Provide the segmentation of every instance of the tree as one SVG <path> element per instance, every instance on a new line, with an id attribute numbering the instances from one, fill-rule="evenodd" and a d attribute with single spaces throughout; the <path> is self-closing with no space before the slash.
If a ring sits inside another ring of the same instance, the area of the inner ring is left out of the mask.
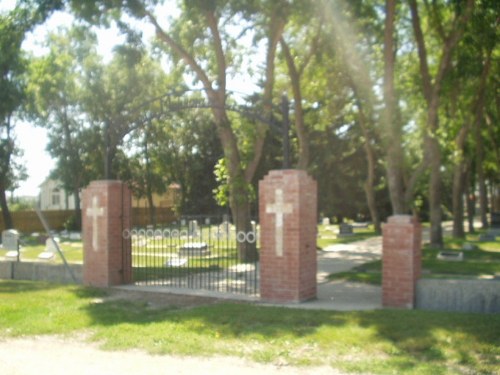
<path id="1" fill-rule="evenodd" d="M 474 0 L 467 0 L 465 4 L 457 4 L 454 8 L 454 16 L 449 27 L 449 33 L 445 32 L 445 27 L 438 13 L 444 11 L 438 8 L 436 1 L 432 3 L 432 12 L 429 16 L 431 24 L 435 23 L 441 43 L 441 51 L 434 77 L 429 66 L 429 60 L 427 46 L 424 36 L 419 10 L 416 0 L 409 0 L 412 22 L 418 53 L 422 85 L 421 89 L 427 106 L 426 129 L 424 139 L 426 158 L 429 164 L 430 172 L 429 195 L 431 230 L 431 244 L 442 248 L 443 242 L 441 222 L 442 222 L 441 201 L 441 167 L 442 163 L 438 132 L 439 126 L 439 106 L 443 81 L 450 69 L 453 52 L 462 36 L 474 5 Z"/>
<path id="2" fill-rule="evenodd" d="M 83 27 L 75 27 L 70 30 L 61 30 L 57 33 L 49 35 L 46 42 L 49 52 L 46 56 L 31 59 L 28 92 L 31 104 L 29 110 L 36 123 L 48 129 L 49 137 L 48 151 L 56 160 L 56 168 L 52 173 L 53 177 L 61 181 L 65 190 L 72 193 L 75 198 L 75 216 L 77 229 L 81 226 L 80 197 L 80 189 L 88 184 L 92 178 L 97 175 L 90 162 L 89 155 L 95 152 L 95 148 L 89 144 L 88 139 L 96 139 L 90 135 L 94 130 L 89 127 L 82 106 L 84 79 L 83 73 L 85 62 L 97 58 L 95 50 L 96 37 Z"/>
<path id="3" fill-rule="evenodd" d="M 306 3 L 301 12 L 295 12 L 290 18 L 294 17 L 289 23 L 287 30 L 280 38 L 280 43 L 283 56 L 287 67 L 293 98 L 295 128 L 298 140 L 298 156 L 297 169 L 307 169 L 310 161 L 309 140 L 308 130 L 305 122 L 304 107 L 304 100 L 302 90 L 302 80 L 305 70 L 312 61 L 313 57 L 319 52 L 320 44 L 320 40 L 324 21 L 322 16 L 318 16 L 319 9 Z"/>
<path id="4" fill-rule="evenodd" d="M 167 51 L 172 54 L 174 62 L 181 61 L 188 67 L 191 75 L 202 86 L 210 104 L 215 127 L 228 165 L 231 209 L 237 230 L 246 232 L 251 230 L 249 185 L 252 181 L 261 158 L 267 130 L 267 125 L 257 122 L 251 139 L 245 139 L 244 144 L 252 143 L 250 154 L 243 154 L 237 132 L 232 125 L 227 109 L 227 77 L 231 67 L 235 68 L 239 57 L 237 52 L 238 38 L 244 36 L 254 26 L 262 33 L 256 38 L 268 40 L 263 83 L 263 99 L 265 112 L 270 114 L 274 72 L 274 63 L 276 51 L 286 20 L 289 4 L 285 1 L 264 1 L 260 3 L 245 3 L 226 1 L 220 2 L 193 0 L 184 2 L 180 7 L 180 15 L 168 28 L 160 23 L 154 8 L 154 2 L 136 1 L 129 3 L 125 10 L 134 16 L 154 26 L 157 37 Z M 90 5 L 86 2 L 72 1 L 75 10 L 89 19 L 99 20 L 103 13 L 99 5 L 110 5 L 107 3 Z M 257 257 L 255 244 L 241 243 L 239 247 L 240 259 L 247 262 Z M 238 37 L 230 36 L 226 29 L 230 27 L 238 27 L 240 22 L 244 24 Z"/>
<path id="5" fill-rule="evenodd" d="M 42 1 L 35 3 L 26 0 L 19 3 L 16 8 L 6 14 L 0 14 L 0 63 L 0 189 L 0 205 L 6 228 L 12 228 L 13 224 L 6 198 L 6 191 L 15 187 L 16 181 L 23 177 L 22 169 L 13 167 L 14 156 L 19 155 L 19 151 L 16 147 L 13 135 L 13 120 L 16 111 L 20 109 L 25 99 L 25 88 L 24 75 L 26 67 L 25 61 L 21 47 L 25 35 L 41 22 L 54 10 L 61 6 L 60 1 Z"/>

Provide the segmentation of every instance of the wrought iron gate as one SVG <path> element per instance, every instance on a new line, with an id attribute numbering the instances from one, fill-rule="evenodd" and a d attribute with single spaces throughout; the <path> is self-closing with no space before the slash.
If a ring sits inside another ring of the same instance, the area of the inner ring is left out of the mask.
<path id="1" fill-rule="evenodd" d="M 239 262 L 237 244 L 243 241 L 259 244 L 257 224 L 253 224 L 252 231 L 245 233 L 241 232 L 237 233 L 234 227 L 227 218 L 191 216 L 182 218 L 168 225 L 137 227 L 125 232 L 125 236 L 131 239 L 133 275 L 135 283 L 141 285 L 170 286 L 170 287 L 200 289 L 257 296 L 259 291 L 258 280 L 258 262 L 248 263 Z"/>

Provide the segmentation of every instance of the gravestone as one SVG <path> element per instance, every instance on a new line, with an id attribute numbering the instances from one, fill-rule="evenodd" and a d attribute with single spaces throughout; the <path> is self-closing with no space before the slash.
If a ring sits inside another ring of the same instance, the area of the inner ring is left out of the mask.
<path id="1" fill-rule="evenodd" d="M 327 217 L 326 217 L 322 219 L 322 225 L 326 226 L 330 225 L 330 219 Z"/>
<path id="2" fill-rule="evenodd" d="M 205 256 L 210 255 L 210 251 L 208 249 L 208 244 L 204 242 L 187 242 L 181 246 L 180 249 L 180 253 L 181 255 L 190 256 Z"/>
<path id="3" fill-rule="evenodd" d="M 252 231 L 255 235 L 257 232 L 257 225 L 256 221 L 253 221 L 252 219 L 251 223 Z"/>
<path id="4" fill-rule="evenodd" d="M 439 260 L 450 261 L 454 261 L 459 262 L 464 260 L 464 256 L 463 252 L 440 251 L 437 255 L 437 259 Z"/>
<path id="5" fill-rule="evenodd" d="M 5 250 L 8 250 L 5 256 L 6 259 L 11 260 L 19 260 L 19 231 L 12 229 L 2 231 L 2 245 Z"/>
<path id="6" fill-rule="evenodd" d="M 59 243 L 60 242 L 58 238 L 54 238 L 54 240 L 54 241 L 51 238 L 48 238 L 46 241 L 46 246 L 45 251 L 48 252 L 54 253 L 57 252 L 57 248 L 55 243 L 54 242 L 55 241 L 56 242 Z"/>
<path id="7" fill-rule="evenodd" d="M 492 212 L 491 215 L 491 228 L 498 229 L 500 229 L 500 212 Z"/>
<path id="8" fill-rule="evenodd" d="M 488 233 L 484 233 L 479 236 L 479 241 L 484 242 L 492 242 L 496 240 L 496 237 L 495 233 L 489 232 Z"/>
<path id="9" fill-rule="evenodd" d="M 339 226 L 339 235 L 340 237 L 345 236 L 352 236 L 353 234 L 353 227 L 349 224 L 345 223 L 341 223 Z"/>
<path id="10" fill-rule="evenodd" d="M 78 241 L 81 240 L 82 236 L 81 238 L 81 233 L 79 232 L 71 232 L 69 235 L 69 239 L 72 240 Z"/>
<path id="11" fill-rule="evenodd" d="M 211 223 L 211 219 L 209 218 L 205 218 L 205 225 L 209 226 Z"/>
<path id="12" fill-rule="evenodd" d="M 469 243 L 464 243 L 462 247 L 462 250 L 469 251 L 473 251 L 477 249 L 477 246 L 473 244 Z"/>
<path id="13" fill-rule="evenodd" d="M 492 212 L 491 215 L 491 222 L 490 229 L 488 232 L 489 235 L 497 237 L 500 237 L 500 212 Z"/>
<path id="14" fill-rule="evenodd" d="M 223 222 L 219 227 L 219 235 L 221 235 L 224 237 L 228 237 L 230 233 L 231 227 L 231 223 L 230 225 L 229 221 L 223 221 Z"/>
<path id="15" fill-rule="evenodd" d="M 18 251 L 19 249 L 19 233 L 18 231 L 13 229 L 8 229 L 10 230 L 4 230 L 2 233 L 2 245 L 5 250 L 12 251 Z"/>
<path id="16" fill-rule="evenodd" d="M 55 257 L 55 253 L 57 252 L 57 248 L 55 243 L 54 242 L 59 242 L 57 238 L 56 239 L 55 237 L 53 242 L 52 238 L 48 238 L 46 241 L 45 245 L 46 245 L 44 252 L 43 252 L 38 255 L 38 259 L 43 260 L 53 260 Z"/>
<path id="17" fill-rule="evenodd" d="M 195 220 L 190 220 L 188 224 L 188 232 L 190 236 L 192 236 L 197 237 L 199 233 L 199 226 L 197 221 Z"/>

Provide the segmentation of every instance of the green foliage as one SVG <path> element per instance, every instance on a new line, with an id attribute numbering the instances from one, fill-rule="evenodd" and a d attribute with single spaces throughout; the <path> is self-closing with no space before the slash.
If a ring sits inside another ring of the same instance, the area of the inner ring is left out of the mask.
<path id="1" fill-rule="evenodd" d="M 223 207 L 227 207 L 229 204 L 229 187 L 228 183 L 229 179 L 229 174 L 227 169 L 226 164 L 225 158 L 221 158 L 216 165 L 214 171 L 216 181 L 219 185 L 213 191 L 215 199 L 218 204 Z"/>

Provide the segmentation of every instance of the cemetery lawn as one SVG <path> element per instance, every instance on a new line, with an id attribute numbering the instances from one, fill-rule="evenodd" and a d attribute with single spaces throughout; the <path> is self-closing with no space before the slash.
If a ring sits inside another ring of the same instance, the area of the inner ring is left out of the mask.
<path id="1" fill-rule="evenodd" d="M 336 234 L 338 231 L 338 225 L 332 225 L 326 226 L 322 225 L 318 225 L 318 232 L 317 247 L 321 249 L 329 245 L 350 243 L 363 240 L 380 235 L 380 233 L 378 233 L 374 230 L 372 225 L 368 226 L 368 228 L 353 228 L 353 235 L 340 237 Z M 334 233 L 334 227 L 336 230 Z"/>
<path id="2" fill-rule="evenodd" d="M 57 334 L 98 342 L 105 350 L 117 350 L 137 348 L 155 354 L 164 354 L 201 356 L 222 355 L 243 357 L 255 361 L 282 365 L 303 366 L 327 365 L 343 371 L 382 374 L 395 373 L 416 374 L 495 373 L 500 356 L 500 315 L 387 310 L 352 312 L 317 311 L 259 306 L 241 303 L 220 303 L 185 309 L 166 304 L 160 307 L 149 304 L 147 300 L 133 299 L 124 300 L 107 298 L 110 291 L 74 286 L 61 286 L 56 284 L 13 281 L 0 281 L 0 339 L 23 336 Z"/>
<path id="3" fill-rule="evenodd" d="M 467 235 L 466 239 L 445 238 L 445 248 L 441 250 L 432 247 L 428 244 L 424 245 L 422 252 L 422 268 L 423 272 L 422 277 L 427 278 L 452 278 L 465 279 L 476 278 L 491 279 L 500 276 L 500 241 L 484 242 L 479 242 L 479 234 L 474 235 Z M 380 285 L 382 281 L 381 272 L 381 261 L 373 261 L 354 268 L 350 271 L 328 275 L 329 280 L 343 280 L 368 283 Z M 437 256 L 440 251 L 453 252 L 463 251 L 464 260 L 460 262 L 445 260 L 438 260 Z M 475 250 L 462 250 L 465 243 L 476 246 Z"/>

